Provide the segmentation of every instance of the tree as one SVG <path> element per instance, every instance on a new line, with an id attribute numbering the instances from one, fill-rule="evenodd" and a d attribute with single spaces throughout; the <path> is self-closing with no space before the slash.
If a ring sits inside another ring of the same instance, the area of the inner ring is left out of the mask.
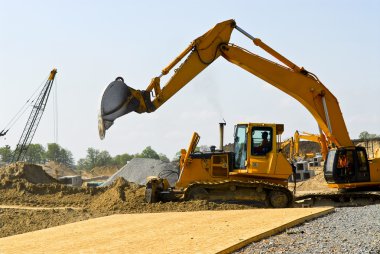
<path id="1" fill-rule="evenodd" d="M 124 166 L 125 164 L 132 159 L 133 159 L 134 156 L 127 153 L 119 155 L 116 155 L 113 159 L 113 164 L 118 166 L 119 167 Z"/>
<path id="2" fill-rule="evenodd" d="M 25 161 L 30 163 L 37 164 L 41 164 L 45 163 L 46 159 L 45 158 L 46 152 L 44 147 L 40 144 L 30 144 L 27 151 L 25 155 Z"/>
<path id="3" fill-rule="evenodd" d="M 5 146 L 0 148 L 0 156 L 2 161 L 6 163 L 10 163 L 12 161 L 13 153 L 13 152 L 10 146 L 8 145 Z"/>
<path id="4" fill-rule="evenodd" d="M 54 161 L 58 162 L 60 155 L 61 148 L 58 144 L 54 143 L 48 143 L 47 146 L 46 159 L 49 161 Z"/>
<path id="5" fill-rule="evenodd" d="M 58 162 L 63 164 L 69 167 L 74 167 L 74 159 L 72 154 L 71 151 L 67 150 L 62 148 L 61 152 L 60 153 L 60 160 Z"/>
<path id="6" fill-rule="evenodd" d="M 372 139 L 378 137 L 379 137 L 379 135 L 373 134 L 371 134 L 366 131 L 362 131 L 359 135 L 359 139 L 367 140 Z"/>
<path id="7" fill-rule="evenodd" d="M 160 153 L 159 155 L 159 159 L 164 162 L 170 162 L 169 158 L 164 154 Z"/>
<path id="8" fill-rule="evenodd" d="M 91 147 L 87 149 L 87 153 L 86 158 L 79 159 L 77 164 L 79 170 L 90 170 L 94 168 L 95 167 L 103 166 L 114 165 L 114 161 L 112 157 L 110 155 L 108 151 L 100 151 L 94 148 Z"/>
<path id="9" fill-rule="evenodd" d="M 80 170 L 89 170 L 90 168 L 90 167 L 87 162 L 85 158 L 82 158 L 78 160 L 77 165 L 77 169 Z"/>
<path id="10" fill-rule="evenodd" d="M 87 153 L 86 158 L 79 159 L 77 164 L 79 170 L 90 170 L 95 167 L 98 155 L 99 155 L 100 151 L 94 148 L 91 147 L 87 149 Z"/>
<path id="11" fill-rule="evenodd" d="M 87 150 L 86 163 L 88 167 L 87 169 L 89 170 L 95 167 L 96 165 L 96 161 L 98 156 L 100 152 L 100 151 L 94 148 L 88 148 Z"/>
<path id="12" fill-rule="evenodd" d="M 104 166 L 111 165 L 113 161 L 111 156 L 110 155 L 108 151 L 101 151 L 98 155 L 96 159 L 95 166 Z"/>
<path id="13" fill-rule="evenodd" d="M 158 159 L 156 160 L 160 159 L 160 158 L 156 151 L 155 151 L 150 147 L 152 146 L 149 146 L 145 148 L 141 153 L 142 154 L 137 154 L 136 157 L 141 158 L 147 158 Z"/>
<path id="14" fill-rule="evenodd" d="M 58 163 L 61 163 L 67 166 L 72 167 L 74 163 L 74 160 L 71 151 L 67 150 L 63 148 L 59 145 L 55 143 L 50 143 L 46 146 L 48 147 L 46 154 L 46 159 L 49 161 L 54 161 Z"/>

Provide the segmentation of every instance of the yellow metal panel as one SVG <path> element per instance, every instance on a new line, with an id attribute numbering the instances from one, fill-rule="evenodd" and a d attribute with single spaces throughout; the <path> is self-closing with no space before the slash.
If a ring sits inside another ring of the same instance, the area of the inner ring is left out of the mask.
<path id="1" fill-rule="evenodd" d="M 372 181 L 376 182 L 380 182 L 380 158 L 375 158 L 377 159 L 373 159 L 369 164 L 370 168 L 370 177 L 372 183 Z M 380 187 L 380 184 L 379 185 Z"/>

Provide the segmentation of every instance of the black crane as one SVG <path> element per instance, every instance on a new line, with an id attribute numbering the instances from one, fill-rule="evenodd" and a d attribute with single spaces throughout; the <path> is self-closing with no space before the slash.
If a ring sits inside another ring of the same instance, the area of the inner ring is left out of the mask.
<path id="1" fill-rule="evenodd" d="M 32 110 L 22 134 L 17 145 L 13 155 L 12 162 L 20 161 L 24 160 L 25 155 L 35 133 L 47 103 L 57 70 L 53 69 L 50 73 L 49 77 L 42 89 L 32 108 Z"/>

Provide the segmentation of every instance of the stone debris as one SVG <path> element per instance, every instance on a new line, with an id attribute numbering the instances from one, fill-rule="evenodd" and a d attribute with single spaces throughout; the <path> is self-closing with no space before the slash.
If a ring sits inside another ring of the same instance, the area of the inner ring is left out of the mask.
<path id="1" fill-rule="evenodd" d="M 167 163 L 159 160 L 144 158 L 134 158 L 128 163 L 120 169 L 106 181 L 101 185 L 103 187 L 111 185 L 117 178 L 121 177 L 125 179 L 126 181 L 140 185 L 145 185 L 147 177 L 152 176 L 156 176 L 168 179 L 170 185 L 174 186 L 178 178 L 179 174 L 179 170 L 177 166 L 173 163 Z"/>

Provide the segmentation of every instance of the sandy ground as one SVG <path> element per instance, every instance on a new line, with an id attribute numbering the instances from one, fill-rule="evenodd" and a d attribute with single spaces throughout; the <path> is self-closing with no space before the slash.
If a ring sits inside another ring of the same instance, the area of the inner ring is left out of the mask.
<path id="1" fill-rule="evenodd" d="M 145 187 L 127 182 L 120 177 L 113 185 L 105 188 L 71 187 L 59 184 L 38 166 L 25 164 L 19 164 L 0 169 L 0 204 L 9 208 L 0 208 L 0 237 L 4 237 L 83 220 L 114 214 L 137 213 L 172 212 L 200 211 L 205 210 L 225 210 L 252 209 L 257 208 L 252 204 L 229 204 L 204 201 L 174 202 L 148 204 L 143 201 L 145 191 Z M 314 178 L 303 183 L 298 183 L 297 190 L 306 190 L 310 188 L 325 188 L 323 175 L 319 174 Z M 36 207 L 55 208 L 46 210 L 30 210 L 17 208 L 8 206 Z M 43 184 L 37 183 L 43 180 Z"/>
<path id="2" fill-rule="evenodd" d="M 136 213 L 169 212 L 200 211 L 201 210 L 224 210 L 251 209 L 256 208 L 252 205 L 226 204 L 222 204 L 204 201 L 174 202 L 148 204 L 144 202 L 145 187 L 126 182 L 124 179 L 120 178 L 112 185 L 104 188 L 74 187 L 62 185 L 58 183 L 44 172 L 41 167 L 37 167 L 34 165 L 18 164 L 9 167 L 0 169 L 0 205 L 9 207 L 7 208 L 0 208 L 0 237 L 4 237 L 46 228 L 82 220 L 115 214 Z M 34 210 L 28 209 L 13 208 L 8 206 L 46 207 L 55 209 Z M 39 179 L 43 179 L 45 184 L 31 183 L 30 181 L 38 182 Z M 62 207 L 68 207 L 63 210 Z"/>
<path id="3" fill-rule="evenodd" d="M 120 214 L 88 220 L 24 234 L 0 239 L 0 252 L 9 253 L 42 253 L 46 251 L 50 253 L 211 253 L 227 253 L 236 250 L 250 242 L 259 240 L 287 228 L 334 211 L 334 208 L 312 208 L 262 209 L 218 211 L 177 212 L 163 213 L 128 214 Z"/>

